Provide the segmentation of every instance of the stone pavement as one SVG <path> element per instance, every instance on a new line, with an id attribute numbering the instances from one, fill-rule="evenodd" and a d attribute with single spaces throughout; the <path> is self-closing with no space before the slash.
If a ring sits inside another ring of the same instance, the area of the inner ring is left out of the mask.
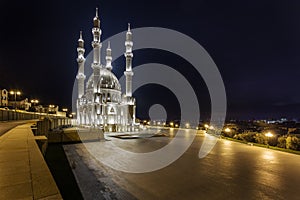
<path id="1" fill-rule="evenodd" d="M 135 197 L 115 182 L 115 177 L 109 168 L 105 166 L 94 158 L 85 148 L 83 144 L 69 144 L 63 146 L 68 159 L 71 164 L 74 174 L 83 196 L 87 200 L 136 200 L 137 198 Z"/>
<path id="2" fill-rule="evenodd" d="M 62 199 L 60 193 L 44 159 L 35 141 L 35 138 L 30 127 L 30 123 L 18 126 L 12 129 L 0 137 L 0 199 L 4 199 L 8 200 L 13 199 Z"/>

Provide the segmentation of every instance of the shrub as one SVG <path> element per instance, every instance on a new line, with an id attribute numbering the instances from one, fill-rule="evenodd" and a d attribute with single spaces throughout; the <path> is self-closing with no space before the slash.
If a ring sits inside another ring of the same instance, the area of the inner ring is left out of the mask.
<path id="1" fill-rule="evenodd" d="M 279 136 L 277 146 L 281 148 L 286 148 L 286 137 L 282 137 L 284 136 L 280 137 Z"/>
<path id="2" fill-rule="evenodd" d="M 287 149 L 298 150 L 300 146 L 300 142 L 298 138 L 295 136 L 288 136 L 286 139 L 286 147 Z"/>

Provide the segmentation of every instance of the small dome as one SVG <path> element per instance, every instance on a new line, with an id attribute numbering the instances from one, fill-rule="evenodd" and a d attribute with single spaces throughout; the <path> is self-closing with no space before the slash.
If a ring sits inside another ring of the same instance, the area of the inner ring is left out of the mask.
<path id="1" fill-rule="evenodd" d="M 97 86 L 97 88 L 103 88 L 108 89 L 121 90 L 121 87 L 117 78 L 112 72 L 106 69 L 101 69 L 100 72 L 100 77 Z"/>

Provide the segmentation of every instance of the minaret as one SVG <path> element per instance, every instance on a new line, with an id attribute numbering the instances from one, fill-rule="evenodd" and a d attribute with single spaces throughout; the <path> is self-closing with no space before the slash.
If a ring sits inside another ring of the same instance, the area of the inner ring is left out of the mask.
<path id="1" fill-rule="evenodd" d="M 125 95 L 128 97 L 131 97 L 132 95 L 132 78 L 133 74 L 132 69 L 132 60 L 133 56 L 132 49 L 133 44 L 132 39 L 132 34 L 130 28 L 130 24 L 128 24 L 128 30 L 126 34 L 126 42 L 125 40 L 126 51 L 124 54 L 124 55 L 126 58 L 126 70 L 124 73 L 124 74 L 126 77 L 126 91 Z"/>
<path id="2" fill-rule="evenodd" d="M 108 46 L 106 50 L 106 69 L 110 70 L 111 72 L 112 68 L 112 64 L 111 66 L 112 59 L 112 55 L 110 45 L 110 41 L 108 41 Z"/>
<path id="3" fill-rule="evenodd" d="M 84 94 L 84 81 L 86 77 L 84 74 L 84 66 L 85 60 L 84 55 L 85 51 L 84 46 L 84 40 L 82 38 L 82 33 L 80 30 L 80 37 L 78 41 L 78 45 L 77 49 L 78 55 L 77 59 L 78 67 L 78 73 L 76 77 L 78 80 L 78 98 L 81 98 Z"/>
<path id="4" fill-rule="evenodd" d="M 93 61 L 92 65 L 94 76 L 94 93 L 98 92 L 97 91 L 97 83 L 99 79 L 100 74 L 101 62 L 101 57 L 100 59 L 101 52 L 101 48 L 102 46 L 100 38 L 101 38 L 100 20 L 98 16 L 98 8 L 96 8 L 96 14 L 93 20 L 93 27 L 92 31 L 93 37 L 92 45 L 93 49 Z"/>

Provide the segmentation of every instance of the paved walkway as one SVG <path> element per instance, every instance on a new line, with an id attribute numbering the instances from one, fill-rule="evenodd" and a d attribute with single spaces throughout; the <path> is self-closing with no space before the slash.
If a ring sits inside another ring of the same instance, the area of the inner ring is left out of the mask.
<path id="1" fill-rule="evenodd" d="M 12 129 L 0 137 L 0 199 L 8 199 L 6 200 L 15 199 L 62 199 L 62 198 L 54 180 L 40 151 L 35 141 L 35 138 L 30 128 L 30 124 L 23 124 Z"/>
<path id="2" fill-rule="evenodd" d="M 10 130 L 11 129 L 19 125 L 25 124 L 30 122 L 34 122 L 34 120 L 19 120 L 17 121 L 0 121 L 0 136 L 4 134 Z"/>

